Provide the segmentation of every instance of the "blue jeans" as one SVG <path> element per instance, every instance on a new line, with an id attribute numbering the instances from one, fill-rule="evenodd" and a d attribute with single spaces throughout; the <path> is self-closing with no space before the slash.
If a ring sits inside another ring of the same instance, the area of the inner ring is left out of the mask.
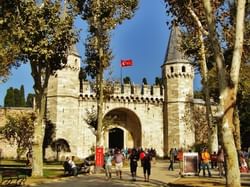
<path id="1" fill-rule="evenodd" d="M 211 173 L 209 167 L 209 163 L 202 163 L 203 172 L 203 176 L 205 176 L 205 170 L 207 167 L 208 175 L 211 176 Z"/>

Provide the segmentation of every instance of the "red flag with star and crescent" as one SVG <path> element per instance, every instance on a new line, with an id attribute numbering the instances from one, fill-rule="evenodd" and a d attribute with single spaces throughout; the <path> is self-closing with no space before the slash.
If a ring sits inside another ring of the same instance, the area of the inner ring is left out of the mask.
<path id="1" fill-rule="evenodd" d="M 133 64 L 133 63 L 132 59 L 128 59 L 124 60 L 121 60 L 121 67 L 123 67 L 132 66 Z"/>

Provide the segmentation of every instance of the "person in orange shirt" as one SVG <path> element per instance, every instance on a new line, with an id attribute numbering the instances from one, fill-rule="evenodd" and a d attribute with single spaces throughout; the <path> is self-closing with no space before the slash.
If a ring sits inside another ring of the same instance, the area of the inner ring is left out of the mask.
<path id="1" fill-rule="evenodd" d="M 211 177 L 211 173 L 209 169 L 210 155 L 207 148 L 204 148 L 204 149 L 201 154 L 202 161 L 203 171 L 203 176 L 205 176 L 205 168 L 207 168 L 208 173 L 209 177 Z"/>
<path id="2" fill-rule="evenodd" d="M 177 153 L 177 158 L 179 161 L 179 170 L 180 168 L 179 174 L 182 178 L 183 176 L 183 148 L 180 148 Z"/>

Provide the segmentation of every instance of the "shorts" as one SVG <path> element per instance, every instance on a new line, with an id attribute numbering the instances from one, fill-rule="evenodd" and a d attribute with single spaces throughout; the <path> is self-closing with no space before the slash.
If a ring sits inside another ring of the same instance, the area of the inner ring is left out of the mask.
<path id="1" fill-rule="evenodd" d="M 121 171 L 123 166 L 123 163 L 121 162 L 119 163 L 115 163 L 115 167 L 116 171 Z"/>

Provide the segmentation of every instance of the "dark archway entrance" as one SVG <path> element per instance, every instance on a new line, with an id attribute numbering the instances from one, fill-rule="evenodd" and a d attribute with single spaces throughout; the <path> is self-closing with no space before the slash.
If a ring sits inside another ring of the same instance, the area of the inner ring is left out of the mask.
<path id="1" fill-rule="evenodd" d="M 141 125 L 140 121 L 138 117 L 134 112 L 129 109 L 125 108 L 115 108 L 110 111 L 106 114 L 104 118 L 108 119 L 106 120 L 112 119 L 112 124 L 108 129 L 105 134 L 105 146 L 111 148 L 116 148 L 114 147 L 123 148 L 141 147 L 142 143 L 142 134 Z"/>
<path id="2" fill-rule="evenodd" d="M 118 128 L 113 128 L 109 130 L 109 148 L 117 148 L 121 149 L 124 148 L 124 131 L 122 129 Z"/>

